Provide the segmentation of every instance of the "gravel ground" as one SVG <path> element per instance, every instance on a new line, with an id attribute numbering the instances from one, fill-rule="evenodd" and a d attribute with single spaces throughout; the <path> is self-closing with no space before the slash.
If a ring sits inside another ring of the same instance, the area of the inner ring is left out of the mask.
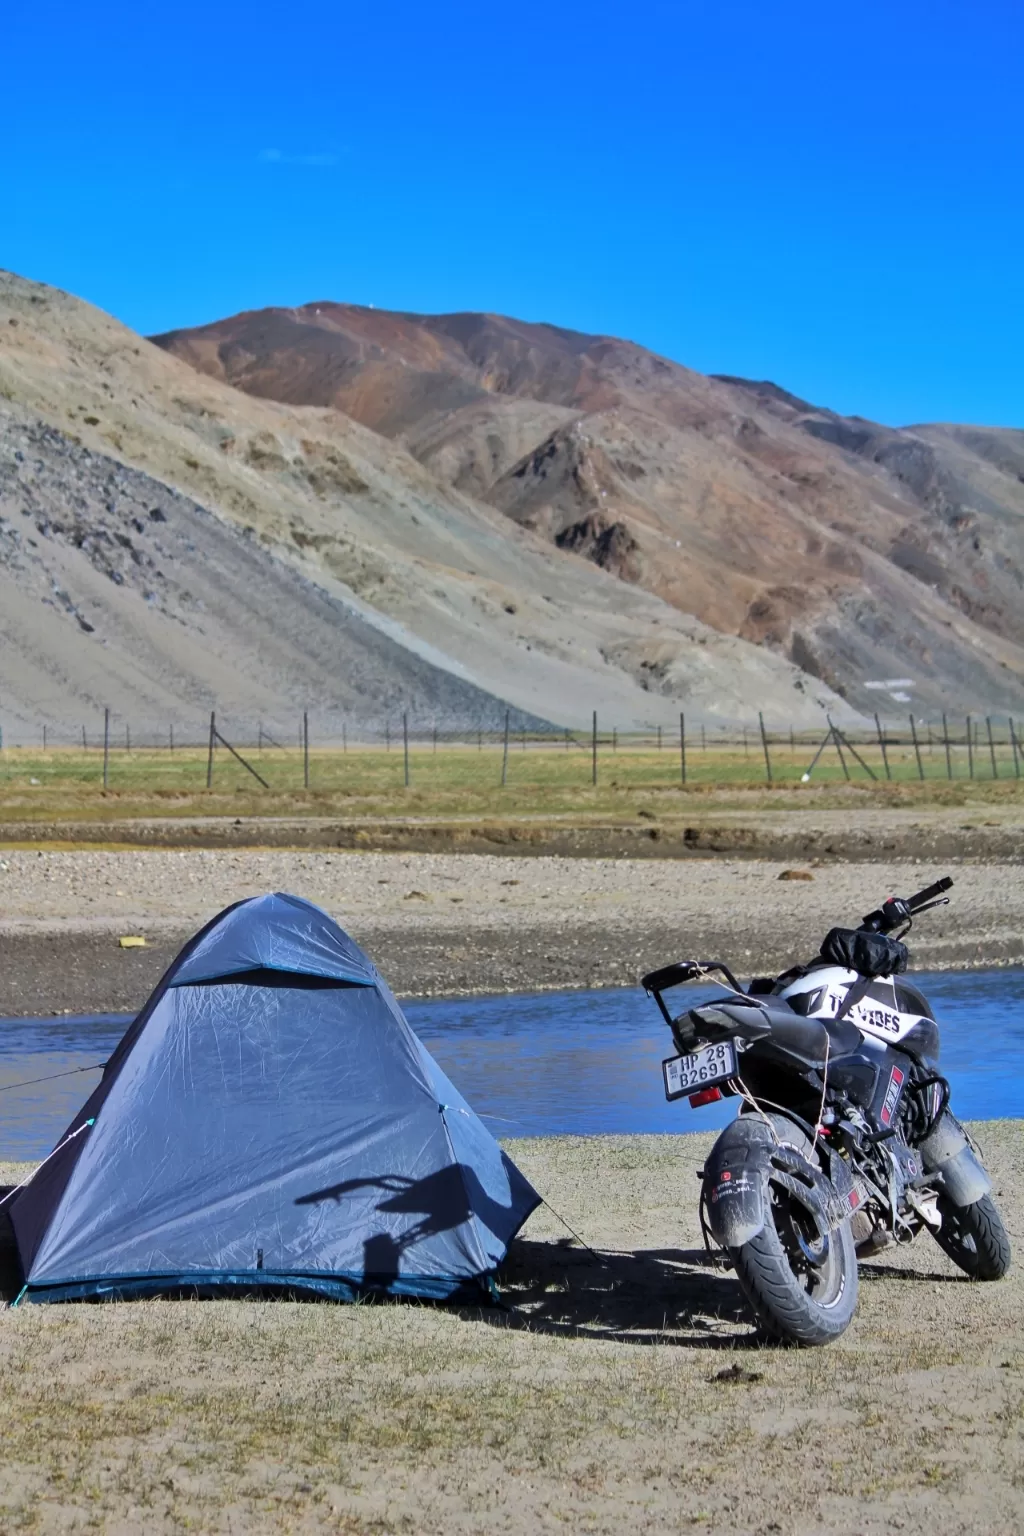
<path id="1" fill-rule="evenodd" d="M 130 1009 L 141 1003 L 186 936 L 231 901 L 270 890 L 288 890 L 323 905 L 365 945 L 399 993 L 421 995 L 630 984 L 646 968 L 685 955 L 728 959 L 741 974 L 771 971 L 813 953 L 829 926 L 851 923 L 891 891 L 912 892 L 949 871 L 930 863 L 806 865 L 810 879 L 779 880 L 785 865 L 758 860 L 604 860 L 411 854 L 210 850 L 6 851 L 0 854 L 0 1014 Z M 1015 866 L 957 865 L 952 903 L 921 920 L 911 948 L 919 968 L 1024 964 L 1024 871 Z M 142 934 L 147 948 L 121 950 L 118 937 Z"/>
<path id="2" fill-rule="evenodd" d="M 509 1152 L 551 1203 L 601 1255 L 577 1249 L 548 1208 L 531 1216 L 500 1280 L 509 1311 L 460 1312 L 424 1306 L 162 1301 L 103 1306 L 24 1307 L 0 1314 L 0 1529 L 141 1531 L 400 1533 L 515 1536 L 583 1530 L 599 1536 L 703 1530 L 749 1536 L 1013 1536 L 1024 1527 L 1024 1352 L 1020 1333 L 1024 1268 L 994 1286 L 966 1282 L 929 1238 L 862 1264 L 858 1315 L 837 1345 L 816 1352 L 766 1348 L 757 1343 L 732 1274 L 707 1261 L 698 1229 L 696 1177 L 711 1138 L 686 1135 L 515 1141 Z M 1015 1244 L 1024 1237 L 1024 1143 L 1019 1122 L 975 1125 Z M 0 1164 L 0 1182 L 22 1172 Z"/>

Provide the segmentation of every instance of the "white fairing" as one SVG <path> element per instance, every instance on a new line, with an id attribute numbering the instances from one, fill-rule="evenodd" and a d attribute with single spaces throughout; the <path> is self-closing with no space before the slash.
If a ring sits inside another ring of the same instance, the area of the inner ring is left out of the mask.
<path id="1" fill-rule="evenodd" d="M 896 1005 L 893 977 L 879 977 L 871 982 L 871 995 L 864 997 L 852 1007 L 845 1016 L 869 1039 L 876 1039 L 890 1044 L 899 1043 L 921 1020 L 920 1014 L 900 1012 Z M 856 972 L 838 967 L 822 967 L 795 981 L 779 991 L 776 995 L 787 1000 L 806 994 L 821 993 L 820 997 L 813 997 L 806 1017 L 834 1018 L 842 1007 L 849 989 L 861 980 Z"/>

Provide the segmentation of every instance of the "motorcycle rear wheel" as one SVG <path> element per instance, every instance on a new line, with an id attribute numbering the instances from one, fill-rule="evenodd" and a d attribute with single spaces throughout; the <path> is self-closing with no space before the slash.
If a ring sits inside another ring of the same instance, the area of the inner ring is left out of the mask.
<path id="1" fill-rule="evenodd" d="M 970 1205 L 959 1208 L 940 1195 L 937 1206 L 942 1219 L 941 1228 L 933 1234 L 940 1246 L 959 1268 L 973 1280 L 990 1281 L 1001 1279 L 1010 1268 L 1011 1258 L 1010 1242 L 997 1207 L 991 1196 L 987 1195 Z"/>
<path id="2" fill-rule="evenodd" d="M 771 1184 L 763 1231 L 739 1248 L 729 1250 L 739 1284 L 763 1332 L 774 1340 L 805 1347 L 825 1345 L 837 1339 L 851 1323 L 857 1304 L 858 1274 L 854 1241 L 848 1219 L 830 1233 L 826 1255 L 818 1265 L 806 1257 L 806 1244 L 815 1237 L 807 1212 L 786 1190 Z M 797 1127 L 772 1116 L 785 1142 L 810 1160 L 811 1144 Z"/>

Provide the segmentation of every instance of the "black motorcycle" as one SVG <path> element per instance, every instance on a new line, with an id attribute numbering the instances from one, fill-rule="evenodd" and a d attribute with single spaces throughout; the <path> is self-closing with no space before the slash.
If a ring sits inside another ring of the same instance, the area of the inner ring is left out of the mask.
<path id="1" fill-rule="evenodd" d="M 978 1148 L 949 1110 L 949 1084 L 939 1071 L 939 1031 L 927 999 L 903 977 L 909 955 L 902 939 L 918 914 L 947 902 L 948 877 L 909 898 L 890 898 L 855 930 L 832 929 L 815 960 L 774 978 L 756 978 L 745 992 L 724 963 L 686 960 L 647 974 L 641 983 L 658 1003 L 679 1053 L 662 1063 L 667 1098 L 687 1097 L 694 1108 L 730 1095 L 742 1099 L 739 1116 L 721 1133 L 702 1172 L 701 1219 L 705 1235 L 726 1250 L 749 1305 L 768 1336 L 800 1345 L 819 1345 L 837 1338 L 851 1322 L 857 1299 L 857 1256 L 929 1230 L 952 1260 L 973 1280 L 998 1280 L 1010 1267 L 1010 1246 Z M 717 974 L 725 980 L 726 995 L 702 1006 L 674 1011 L 673 988 Z"/>

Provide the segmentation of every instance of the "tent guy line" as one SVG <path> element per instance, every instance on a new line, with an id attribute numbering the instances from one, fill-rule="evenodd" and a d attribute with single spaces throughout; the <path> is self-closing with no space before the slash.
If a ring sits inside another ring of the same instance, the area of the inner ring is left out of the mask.
<path id="1" fill-rule="evenodd" d="M 28 1080 L 21 1080 L 10 1084 L 0 1085 L 0 1092 L 21 1088 L 55 1080 L 60 1078 L 87 1072 L 104 1070 L 108 1063 L 104 1062 L 67 1070 Z"/>
<path id="2" fill-rule="evenodd" d="M 90 1118 L 74 1131 L 67 1136 L 40 1163 L 27 1180 L 23 1181 L 8 1191 L 0 1201 L 0 1207 L 14 1197 L 18 1192 L 26 1187 L 41 1169 L 48 1162 L 67 1146 L 73 1140 L 95 1124 L 95 1118 Z"/>

